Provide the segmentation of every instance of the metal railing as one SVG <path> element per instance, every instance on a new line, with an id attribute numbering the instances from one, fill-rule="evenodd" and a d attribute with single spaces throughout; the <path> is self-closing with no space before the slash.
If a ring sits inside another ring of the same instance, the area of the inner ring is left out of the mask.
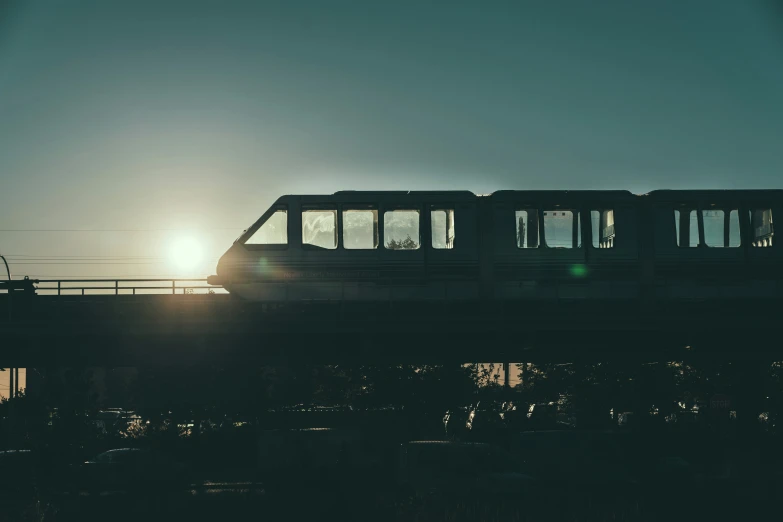
<path id="1" fill-rule="evenodd" d="M 122 295 L 151 294 L 173 294 L 210 293 L 225 292 L 221 286 L 206 284 L 206 278 L 171 278 L 167 279 L 42 279 L 32 280 L 38 295 Z"/>

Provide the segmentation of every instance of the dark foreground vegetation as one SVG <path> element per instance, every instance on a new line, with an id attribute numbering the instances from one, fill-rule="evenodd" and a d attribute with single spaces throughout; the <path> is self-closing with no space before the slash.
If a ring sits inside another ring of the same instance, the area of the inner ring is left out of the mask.
<path id="1" fill-rule="evenodd" d="M 694 364 L 671 362 L 646 364 L 517 365 L 515 387 L 503 387 L 499 366 L 429 367 L 315 367 L 244 369 L 93 369 L 39 370 L 37 389 L 0 406 L 0 520 L 396 520 L 738 520 L 775 516 L 783 488 L 783 446 L 778 428 L 782 386 L 779 363 Z"/>

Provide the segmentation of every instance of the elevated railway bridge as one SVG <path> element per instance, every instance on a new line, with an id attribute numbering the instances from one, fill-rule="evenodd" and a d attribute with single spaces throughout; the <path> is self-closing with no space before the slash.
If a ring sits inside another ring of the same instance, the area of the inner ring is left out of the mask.
<path id="1" fill-rule="evenodd" d="M 193 364 L 236 365 L 275 363 L 375 364 L 380 363 L 456 363 L 486 361 L 541 362 L 627 358 L 651 361 L 711 358 L 777 360 L 783 355 L 780 304 L 777 299 L 705 298 L 666 304 L 646 299 L 605 300 L 563 296 L 532 302 L 435 299 L 402 301 L 348 301 L 336 299 L 289 302 L 249 302 L 233 296 L 202 278 L 185 280 L 95 279 L 91 280 L 26 280 L 0 283 L 0 367 L 189 365 Z"/>

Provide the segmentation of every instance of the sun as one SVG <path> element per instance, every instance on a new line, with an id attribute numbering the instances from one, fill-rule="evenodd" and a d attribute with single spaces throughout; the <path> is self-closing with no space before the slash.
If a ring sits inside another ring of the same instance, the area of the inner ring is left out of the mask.
<path id="1" fill-rule="evenodd" d="M 202 248 L 200 243 L 195 239 L 191 237 L 183 237 L 172 242 L 169 253 L 169 257 L 172 264 L 179 272 L 188 272 L 192 271 L 198 267 L 202 259 Z"/>

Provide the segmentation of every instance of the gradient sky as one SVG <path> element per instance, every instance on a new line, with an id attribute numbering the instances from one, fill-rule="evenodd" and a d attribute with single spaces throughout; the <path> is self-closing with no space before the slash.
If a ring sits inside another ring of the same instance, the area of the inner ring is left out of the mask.
<path id="1" fill-rule="evenodd" d="M 639 193 L 658 188 L 783 188 L 783 11 L 779 2 L 740 0 L 470 2 L 354 1 L 211 2 L 0 0 L 0 239 L 0 253 L 13 256 L 16 275 L 176 275 L 163 258 L 174 239 L 191 234 L 204 244 L 206 260 L 198 275 L 213 273 L 215 260 L 279 195 L 286 193 L 328 193 L 342 189 L 469 189 L 481 194 L 499 189 L 628 189 Z M 140 229 L 135 232 L 22 232 L 18 229 Z M 21 264 L 22 256 L 51 256 L 50 264 Z M 133 264 L 108 264 L 108 256 L 138 256 Z M 93 266 L 64 256 L 103 256 Z"/>

